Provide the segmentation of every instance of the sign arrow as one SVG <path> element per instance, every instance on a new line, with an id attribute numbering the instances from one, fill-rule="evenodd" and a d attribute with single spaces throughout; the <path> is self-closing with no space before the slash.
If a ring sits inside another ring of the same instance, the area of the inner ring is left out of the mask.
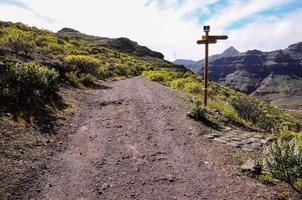
<path id="1" fill-rule="evenodd" d="M 217 40 L 215 39 L 209 39 L 208 41 L 206 40 L 199 40 L 198 39 L 197 44 L 207 44 L 205 43 L 209 44 L 213 44 L 217 43 Z"/>
<path id="2" fill-rule="evenodd" d="M 208 37 L 209 40 L 213 39 L 218 40 L 224 40 L 228 39 L 228 36 L 222 35 L 210 35 L 212 36 L 208 36 Z M 206 36 L 202 36 L 202 40 L 206 40 Z"/>

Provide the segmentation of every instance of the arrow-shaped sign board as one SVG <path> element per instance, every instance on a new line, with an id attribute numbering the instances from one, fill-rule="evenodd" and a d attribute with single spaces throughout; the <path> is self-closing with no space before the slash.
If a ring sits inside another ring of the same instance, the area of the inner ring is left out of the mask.
<path id="1" fill-rule="evenodd" d="M 197 44 L 204 44 L 208 43 L 209 44 L 213 44 L 217 43 L 217 40 L 215 39 L 209 39 L 208 41 L 204 40 L 199 40 L 198 39 Z"/>
<path id="2" fill-rule="evenodd" d="M 228 36 L 220 35 L 218 35 L 214 36 L 216 35 L 212 35 L 207 37 L 209 38 L 207 39 L 212 40 L 210 39 L 219 40 L 224 40 L 228 39 Z M 202 36 L 202 40 L 206 40 L 206 36 Z"/>

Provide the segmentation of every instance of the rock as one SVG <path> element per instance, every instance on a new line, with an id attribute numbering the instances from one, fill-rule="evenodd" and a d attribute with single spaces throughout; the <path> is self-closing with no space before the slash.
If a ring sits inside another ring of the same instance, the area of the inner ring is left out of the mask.
<path id="1" fill-rule="evenodd" d="M 220 137 L 222 135 L 220 133 L 216 132 L 211 134 L 215 137 Z"/>
<path id="2" fill-rule="evenodd" d="M 241 166 L 241 169 L 244 171 L 252 172 L 256 174 L 259 174 L 260 173 L 262 168 L 261 167 L 255 160 L 249 159 Z"/>
<path id="3" fill-rule="evenodd" d="M 234 141 L 229 143 L 228 144 L 228 145 L 233 147 L 238 148 L 241 146 L 242 146 L 242 142 Z"/>
<path id="4" fill-rule="evenodd" d="M 230 127 L 225 127 L 225 131 L 229 131 L 233 129 Z"/>
<path id="5" fill-rule="evenodd" d="M 244 143 L 247 144 L 251 144 L 253 142 L 249 140 L 244 140 Z"/>
<path id="6" fill-rule="evenodd" d="M 255 150 L 259 150 L 261 148 L 262 144 L 258 143 L 253 143 L 249 146 Z"/>
<path id="7" fill-rule="evenodd" d="M 260 139 L 264 139 L 264 136 L 262 135 L 256 135 L 253 137 Z"/>
<path id="8" fill-rule="evenodd" d="M 242 150 L 248 152 L 253 152 L 255 150 L 248 147 L 243 147 Z"/>
<path id="9" fill-rule="evenodd" d="M 219 142 L 225 144 L 223 143 L 227 143 L 228 142 L 223 139 L 219 138 L 215 138 L 214 141 Z"/>
<path id="10" fill-rule="evenodd" d="M 270 141 L 266 139 L 262 139 L 261 138 L 260 143 L 265 144 L 266 144 Z"/>
<path id="11" fill-rule="evenodd" d="M 192 119 L 195 119 L 195 117 L 194 113 L 190 112 L 187 112 L 187 116 Z"/>
<path id="12" fill-rule="evenodd" d="M 206 138 L 211 140 L 215 138 L 214 136 L 210 134 L 211 135 L 207 135 L 205 136 Z"/>
<path id="13" fill-rule="evenodd" d="M 241 139 L 239 138 L 232 138 L 230 139 L 237 142 L 241 141 Z"/>
<path id="14" fill-rule="evenodd" d="M 249 138 L 248 140 L 252 142 L 258 142 L 260 140 L 256 138 L 251 137 L 253 138 Z"/>

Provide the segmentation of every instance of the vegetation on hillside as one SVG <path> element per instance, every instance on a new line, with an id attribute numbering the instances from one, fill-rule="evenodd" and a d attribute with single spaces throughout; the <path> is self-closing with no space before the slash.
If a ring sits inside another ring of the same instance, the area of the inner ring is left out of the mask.
<path id="1" fill-rule="evenodd" d="M 289 130 L 293 130 L 297 131 L 301 129 L 301 123 L 293 117 L 275 108 L 264 102 L 252 97 L 246 95 L 242 93 L 215 83 L 211 82 L 209 89 L 209 108 L 217 111 L 226 118 L 227 122 L 265 132 L 277 132 L 285 128 Z M 150 80 L 155 81 L 178 90 L 185 92 L 195 108 L 201 107 L 200 110 L 203 110 L 202 106 L 203 94 L 203 83 L 200 77 L 188 72 L 180 72 L 167 69 L 159 69 L 161 70 L 146 71 L 143 73 L 144 77 Z"/>
<path id="2" fill-rule="evenodd" d="M 100 87 L 102 80 L 136 76 L 148 69 L 166 67 L 178 67 L 161 59 L 162 54 L 154 52 L 127 39 L 110 39 L 110 43 L 102 44 L 83 34 L 73 36 L 73 34 L 56 33 L 27 26 L 21 23 L 0 22 L 0 129 L 0 163 L 4 163 L 0 168 L 0 194 L 0 199 L 4 198 L 30 170 L 34 161 L 46 156 L 48 147 L 53 145 L 57 139 L 54 133 L 66 117 L 73 114 L 73 110 L 81 103 L 77 99 L 82 93 L 75 88 Z M 70 88 L 67 93 L 64 88 Z M 67 105 L 72 103 L 72 108 Z M 114 44 L 116 40 L 118 45 Z"/>
<path id="3" fill-rule="evenodd" d="M 112 48 L 107 45 L 102 46 L 98 43 L 86 39 L 85 36 L 75 38 L 62 34 L 57 34 L 44 30 L 40 30 L 34 27 L 29 27 L 20 23 L 15 24 L 4 22 L 0 22 L 0 99 L 1 103 L 0 108 L 1 112 L 7 112 L 36 107 L 48 103 L 49 97 L 55 97 L 61 86 L 83 87 L 82 85 L 87 87 L 96 86 L 99 80 L 103 80 L 114 77 L 130 77 L 138 75 L 149 68 L 164 67 L 169 67 L 174 65 L 161 59 L 154 57 L 139 57 L 132 54 L 119 51 L 112 43 Z M 126 42 L 133 48 L 134 43 L 127 40 Z M 140 48 L 142 56 L 144 48 Z"/>
<path id="4" fill-rule="evenodd" d="M 272 177 L 283 181 L 289 184 L 297 193 L 302 193 L 302 145 L 301 134 L 302 122 L 272 106 L 264 102 L 229 88 L 210 82 L 209 93 L 209 109 L 203 108 L 203 83 L 200 77 L 188 72 L 173 71 L 169 69 L 160 69 L 158 70 L 146 71 L 142 74 L 145 78 L 157 82 L 161 84 L 184 92 L 187 96 L 191 105 L 189 116 L 195 119 L 203 122 L 208 125 L 214 125 L 210 123 L 216 113 L 212 110 L 218 111 L 219 115 L 225 117 L 218 120 L 249 128 L 257 131 L 261 131 L 265 133 L 273 133 L 280 136 L 278 141 L 274 142 L 267 147 L 263 153 L 263 164 L 265 172 L 270 175 L 261 175 L 259 179 L 263 182 L 270 182 Z"/>

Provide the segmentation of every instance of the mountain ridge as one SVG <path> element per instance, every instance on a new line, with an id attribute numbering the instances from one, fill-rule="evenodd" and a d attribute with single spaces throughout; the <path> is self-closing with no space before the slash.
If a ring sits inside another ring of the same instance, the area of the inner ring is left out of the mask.
<path id="1" fill-rule="evenodd" d="M 204 65 L 204 59 L 196 61 L 184 59 L 178 59 L 174 61 L 173 62 L 173 63 L 186 66 L 187 68 L 196 73 L 198 73 Z M 230 57 L 238 55 L 240 52 L 232 46 L 225 50 L 220 54 L 216 54 L 209 56 L 209 62 L 210 62 L 223 57 Z"/>
<path id="2" fill-rule="evenodd" d="M 121 52 L 126 53 L 131 53 L 135 55 L 140 57 L 143 56 L 148 56 L 157 58 L 162 59 L 164 59 L 164 55 L 162 53 L 158 52 L 152 50 L 147 47 L 139 45 L 138 43 L 124 37 L 116 38 L 111 38 L 96 36 L 88 35 L 80 32 L 74 29 L 64 27 L 56 33 L 60 36 L 67 36 L 74 39 L 78 38 L 82 38 L 84 39 L 102 46 L 112 48 Z"/>
<path id="3" fill-rule="evenodd" d="M 209 78 L 214 81 L 230 87 L 232 87 L 246 93 L 260 98 L 282 108 L 297 109 L 302 109 L 302 102 L 298 100 L 302 97 L 302 41 L 288 46 L 286 49 L 280 50 L 276 50 L 268 52 L 264 52 L 255 49 L 244 52 L 234 56 L 226 57 L 222 57 L 209 61 Z M 203 74 L 203 70 L 201 68 L 203 63 L 199 63 L 200 65 L 199 69 L 196 73 Z M 192 66 L 188 66 L 189 69 Z"/>

